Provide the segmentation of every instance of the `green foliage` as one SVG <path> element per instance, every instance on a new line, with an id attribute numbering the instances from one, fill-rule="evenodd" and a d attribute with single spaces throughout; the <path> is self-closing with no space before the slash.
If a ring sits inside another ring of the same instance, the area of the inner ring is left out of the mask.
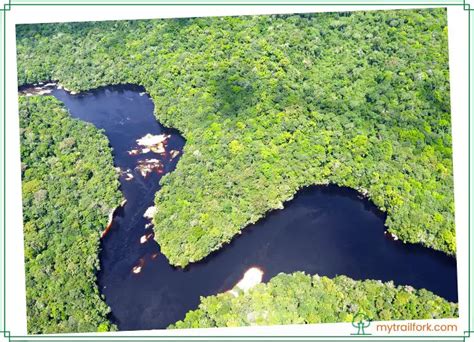
<path id="1" fill-rule="evenodd" d="M 334 183 L 354 188 L 367 195 L 382 210 L 387 211 L 387 229 L 404 241 L 421 244 L 455 255 L 455 243 L 446 10 L 432 9 L 235 17 L 27 25 L 17 25 L 19 84 L 53 79 L 76 91 L 117 83 L 133 83 L 145 86 L 154 101 L 157 118 L 166 125 L 179 129 L 187 140 L 183 155 L 175 171 L 162 178 L 162 190 L 156 196 L 157 213 L 154 221 L 157 241 L 172 264 L 182 266 L 201 259 L 230 240 L 245 227 L 292 197 L 298 189 L 306 185 Z"/>
<path id="2" fill-rule="evenodd" d="M 358 312 L 362 312 L 374 320 L 399 320 L 449 318 L 458 317 L 458 305 L 450 302 L 424 289 L 417 290 L 407 286 L 395 286 L 392 282 L 384 283 L 374 280 L 356 281 L 345 276 L 338 276 L 332 279 L 325 277 L 305 275 L 302 271 L 289 275 L 281 274 L 271 279 L 269 283 L 257 285 L 246 293 L 241 293 L 237 296 L 227 293 L 202 298 L 198 309 L 188 312 L 184 320 L 176 322 L 169 328 L 192 328 L 231 327 L 257 325 L 307 324 L 324 323 L 351 322 L 353 318 Z"/>
<path id="3" fill-rule="evenodd" d="M 22 97 L 19 100 L 23 189 L 23 203 L 28 331 L 33 334 L 116 330 L 108 323 L 107 315 L 110 310 L 101 297 L 96 282 L 95 274 L 99 267 L 98 257 L 100 233 L 107 225 L 108 215 L 120 202 L 119 182 L 113 167 L 113 161 L 107 138 L 93 126 L 71 118 L 61 103 L 52 97 Z"/>

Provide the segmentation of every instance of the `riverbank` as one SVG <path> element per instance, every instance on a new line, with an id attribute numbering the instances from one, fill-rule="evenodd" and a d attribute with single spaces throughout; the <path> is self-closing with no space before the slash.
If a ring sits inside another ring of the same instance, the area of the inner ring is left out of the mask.
<path id="1" fill-rule="evenodd" d="M 83 23 L 23 25 L 17 27 L 19 84 L 33 83 L 47 79 L 57 79 L 70 90 L 83 91 L 110 84 L 130 83 L 143 85 L 155 103 L 155 116 L 165 125 L 179 129 L 187 143 L 176 173 L 166 176 L 156 200 L 155 236 L 163 252 L 174 266 L 183 266 L 204 259 L 272 210 L 278 208 L 305 185 L 333 183 L 366 192 L 379 209 L 386 212 L 388 230 L 404 242 L 419 243 L 450 255 L 456 252 L 455 238 L 446 9 L 436 8 L 338 13 L 210 18 L 195 18 L 176 20 L 148 20 Z"/>
<path id="2" fill-rule="evenodd" d="M 78 120 L 72 119 L 62 103 L 50 96 L 19 96 L 19 107 L 21 137 L 22 181 L 26 288 L 28 333 L 37 334 L 105 331 L 116 330 L 116 326 L 109 322 L 110 309 L 103 300 L 96 282 L 96 274 L 99 268 L 99 254 L 100 234 L 107 224 L 108 213 L 122 201 L 117 176 L 113 168 L 112 151 L 105 136 L 95 127 Z"/>
<path id="3" fill-rule="evenodd" d="M 408 286 L 395 286 L 391 283 L 384 283 L 372 280 L 356 281 L 345 276 L 339 276 L 332 278 L 306 275 L 300 272 L 289 275 L 280 273 L 266 284 L 260 284 L 246 292 L 241 292 L 236 297 L 228 293 L 202 298 L 198 309 L 188 312 L 185 319 L 174 324 L 169 328 L 180 329 L 193 328 L 234 327 L 242 326 L 306 324 L 346 322 L 351 323 L 357 314 L 362 314 L 372 321 L 382 321 L 449 318 L 458 317 L 458 305 L 447 301 L 425 290 L 418 290 Z"/>
<path id="4" fill-rule="evenodd" d="M 251 290 L 257 282 L 268 282 L 282 272 L 291 273 L 299 271 L 333 277 L 341 273 L 358 280 L 375 279 L 420 289 L 426 288 L 452 301 L 457 302 L 456 259 L 418 245 L 411 245 L 396 241 L 384 234 L 386 215 L 364 196 L 352 189 L 332 185 L 305 187 L 281 210 L 272 211 L 264 218 L 244 230 L 242 234 L 220 250 L 211 254 L 204 260 L 190 265 L 185 269 L 173 267 L 154 240 L 150 218 L 155 215 L 154 196 L 159 193 L 166 174 L 180 173 L 175 168 L 181 155 L 171 151 L 183 151 L 184 141 L 177 133 L 162 126 L 153 116 L 153 102 L 136 87 L 112 86 L 72 95 L 62 89 L 53 88 L 50 93 L 64 103 L 72 117 L 89 122 L 103 130 L 113 151 L 113 162 L 126 202 L 116 210 L 107 234 L 103 236 L 100 255 L 101 270 L 98 274 L 98 288 L 112 310 L 110 320 L 121 330 L 136 330 L 164 328 L 184 318 L 187 312 L 197 309 L 201 298 L 227 292 L 239 295 L 236 284 L 245 292 Z M 143 160 L 156 159 L 161 167 L 149 173 L 142 174 Z M 249 270 L 257 270 L 250 279 L 245 277 Z M 144 142 L 152 141 L 151 145 L 142 146 Z"/>

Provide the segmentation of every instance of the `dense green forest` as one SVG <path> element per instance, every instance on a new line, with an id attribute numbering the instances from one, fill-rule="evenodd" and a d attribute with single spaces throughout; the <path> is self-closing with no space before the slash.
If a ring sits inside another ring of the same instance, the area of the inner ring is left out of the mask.
<path id="1" fill-rule="evenodd" d="M 290 275 L 280 274 L 273 278 L 266 284 L 259 284 L 245 293 L 241 292 L 238 296 L 227 293 L 202 298 L 198 309 L 188 312 L 185 319 L 174 324 L 169 328 L 186 328 L 233 327 L 253 325 L 311 324 L 319 323 L 352 322 L 353 317 L 359 312 L 363 313 L 373 320 L 397 320 L 449 318 L 458 316 L 458 305 L 447 301 L 426 290 L 416 290 L 410 287 L 399 286 L 374 280 L 356 281 L 344 276 L 338 276 L 333 279 L 316 275 L 312 276 L 298 272 Z"/>
<path id="2" fill-rule="evenodd" d="M 119 183 L 113 165 L 113 161 L 107 138 L 92 125 L 71 118 L 61 103 L 52 97 L 35 96 L 28 97 L 20 96 L 19 101 L 23 190 L 23 202 L 28 332 L 33 334 L 116 330 L 106 317 L 110 310 L 101 297 L 95 281 L 99 264 L 98 255 L 100 235 L 107 225 L 109 212 L 120 203 L 121 195 L 118 189 Z"/>
<path id="3" fill-rule="evenodd" d="M 19 84 L 56 80 L 71 90 L 79 91 L 110 84 L 131 83 L 143 85 L 153 98 L 157 118 L 163 123 L 180 130 L 187 142 L 176 170 L 162 178 L 162 188 L 156 196 L 155 237 L 172 264 L 183 266 L 203 258 L 229 241 L 245 227 L 292 198 L 297 190 L 307 185 L 333 183 L 354 188 L 366 195 L 382 210 L 387 212 L 386 227 L 404 241 L 418 243 L 453 255 L 456 250 L 455 239 L 446 9 L 433 9 L 327 13 L 296 15 L 253 16 L 26 25 L 17 26 Z"/>

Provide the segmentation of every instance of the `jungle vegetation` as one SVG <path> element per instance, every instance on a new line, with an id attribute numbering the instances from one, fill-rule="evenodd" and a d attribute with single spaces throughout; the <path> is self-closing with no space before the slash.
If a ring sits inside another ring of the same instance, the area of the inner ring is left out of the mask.
<path id="1" fill-rule="evenodd" d="M 23 193 L 26 289 L 27 300 L 28 332 L 32 334 L 101 331 L 116 330 L 115 326 L 111 325 L 107 317 L 110 310 L 101 296 L 97 287 L 95 274 L 99 267 L 98 255 L 100 234 L 106 228 L 109 212 L 120 203 L 121 195 L 118 190 L 119 184 L 107 138 L 92 125 L 71 118 L 62 104 L 51 96 L 19 96 Z"/>
<path id="2" fill-rule="evenodd" d="M 156 195 L 155 237 L 171 264 L 182 266 L 201 259 L 228 242 L 246 226 L 256 221 L 272 209 L 280 208 L 304 185 L 333 183 L 354 188 L 367 196 L 382 210 L 387 212 L 386 227 L 403 241 L 417 243 L 455 255 L 455 237 L 446 9 L 421 9 L 288 15 L 252 16 L 23 25 L 17 26 L 17 44 L 19 85 L 55 79 L 71 90 L 80 91 L 111 84 L 133 83 L 144 86 L 154 100 L 156 117 L 166 125 L 180 130 L 187 142 L 176 170 L 162 178 L 162 188 Z"/>
<path id="3" fill-rule="evenodd" d="M 356 281 L 344 276 L 329 278 L 316 275 L 312 276 L 297 272 L 290 275 L 280 274 L 273 278 L 266 284 L 260 283 L 246 293 L 240 292 L 237 296 L 227 293 L 202 298 L 198 309 L 187 313 L 185 319 L 170 326 L 169 328 L 191 328 L 232 327 L 258 325 L 307 324 L 345 322 L 351 322 L 356 314 L 363 313 L 373 321 L 448 318 L 458 316 L 458 305 L 450 302 L 424 289 L 416 290 L 408 286 L 395 286 L 392 282 L 384 283 L 373 280 Z"/>

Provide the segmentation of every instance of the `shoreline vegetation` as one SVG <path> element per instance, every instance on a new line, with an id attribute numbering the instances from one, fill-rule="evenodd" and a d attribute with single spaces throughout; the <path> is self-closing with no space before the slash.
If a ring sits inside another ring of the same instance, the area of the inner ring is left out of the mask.
<path id="1" fill-rule="evenodd" d="M 176 170 L 161 179 L 162 189 L 156 194 L 155 238 L 172 265 L 183 266 L 202 259 L 228 242 L 244 228 L 274 209 L 279 208 L 301 188 L 308 185 L 332 183 L 353 188 L 368 196 L 387 216 L 387 230 L 404 242 L 419 243 L 455 256 L 455 238 L 446 9 L 432 9 L 255 16 L 23 25 L 17 25 L 19 85 L 54 79 L 75 92 L 106 85 L 130 83 L 144 86 L 154 100 L 156 116 L 161 122 L 182 132 L 187 142 Z"/>
<path id="2" fill-rule="evenodd" d="M 58 213 L 58 204 L 68 200 L 71 191 L 74 197 L 84 203 L 89 201 L 93 183 L 100 183 L 103 176 L 106 182 L 117 179 L 113 172 L 113 162 L 107 138 L 91 125 L 70 117 L 61 102 L 49 96 L 19 96 L 20 108 L 22 147 L 23 193 L 24 197 L 26 260 L 28 299 L 28 329 L 30 333 L 45 333 L 99 331 L 113 331 L 118 328 L 107 321 L 107 316 L 110 311 L 99 294 L 94 274 L 98 266 L 98 260 L 84 267 L 82 259 L 93 260 L 92 256 L 97 256 L 101 229 L 91 232 L 90 220 L 77 219 L 77 206 L 65 206 L 51 225 L 51 213 Z M 261 280 L 256 280 L 249 286 L 237 284 L 235 288 L 224 293 L 202 298 L 198 308 L 189 312 L 184 319 L 173 324 L 168 328 L 183 328 L 338 322 L 349 322 L 352 316 L 361 310 L 375 320 L 444 318 L 457 316 L 457 304 L 451 303 L 424 289 L 418 290 L 408 286 L 399 286 L 374 280 L 357 281 L 345 276 L 331 278 L 305 275 L 302 271 L 290 275 L 280 274 L 265 284 L 256 284 Z M 107 225 L 107 215 L 120 198 L 118 197 L 107 207 L 98 208 L 98 204 L 90 205 L 80 212 L 81 216 L 101 220 L 99 227 Z M 87 181 L 81 174 L 91 172 L 82 165 L 92 167 L 89 160 L 101 160 L 92 172 L 94 176 Z M 82 255 L 75 248 L 70 255 L 70 245 L 85 242 L 92 244 L 92 250 L 81 249 Z M 64 224 L 73 224 L 77 230 L 72 234 Z M 46 166 L 54 165 L 49 174 L 43 174 Z M 47 242 L 42 238 L 46 235 L 55 237 Z M 71 274 L 64 273 L 65 264 L 68 271 L 77 270 Z M 103 191 L 112 194 L 113 186 Z M 69 242 L 64 241 L 63 232 L 67 234 Z M 62 172 L 67 172 L 69 179 L 64 179 Z M 58 288 L 58 284 L 65 284 L 64 288 Z M 42 206 L 49 200 L 47 209 Z M 297 310 L 287 310 L 294 305 Z M 261 279 L 261 273 L 257 272 L 257 278 Z M 71 168 L 79 164 L 79 169 Z M 91 233 L 87 240 L 87 231 Z M 55 180 L 62 179 L 60 184 Z"/>
<path id="3" fill-rule="evenodd" d="M 296 272 L 292 274 L 279 274 L 266 283 L 259 284 L 247 291 L 236 289 L 232 293 L 228 292 L 202 298 L 198 309 L 188 312 L 184 320 L 176 322 L 168 328 L 175 329 L 250 326 L 255 325 L 276 325 L 351 322 L 355 315 L 363 313 L 374 321 L 451 318 L 458 316 L 458 305 L 450 302 L 424 289 L 418 290 L 408 286 L 396 286 L 391 282 L 384 283 L 380 281 L 372 280 L 357 281 L 345 276 L 328 277 L 316 275 L 307 275 L 302 272 Z"/>
<path id="4" fill-rule="evenodd" d="M 109 310 L 96 284 L 96 273 L 99 268 L 98 254 L 101 234 L 106 227 L 109 213 L 122 201 L 117 174 L 113 167 L 112 153 L 106 137 L 93 125 L 71 118 L 61 102 L 50 96 L 19 96 L 19 105 L 21 140 L 23 208 L 24 220 L 25 264 L 28 325 L 28 332 L 32 334 L 102 331 L 113 331 L 117 328 L 108 321 Z"/>

